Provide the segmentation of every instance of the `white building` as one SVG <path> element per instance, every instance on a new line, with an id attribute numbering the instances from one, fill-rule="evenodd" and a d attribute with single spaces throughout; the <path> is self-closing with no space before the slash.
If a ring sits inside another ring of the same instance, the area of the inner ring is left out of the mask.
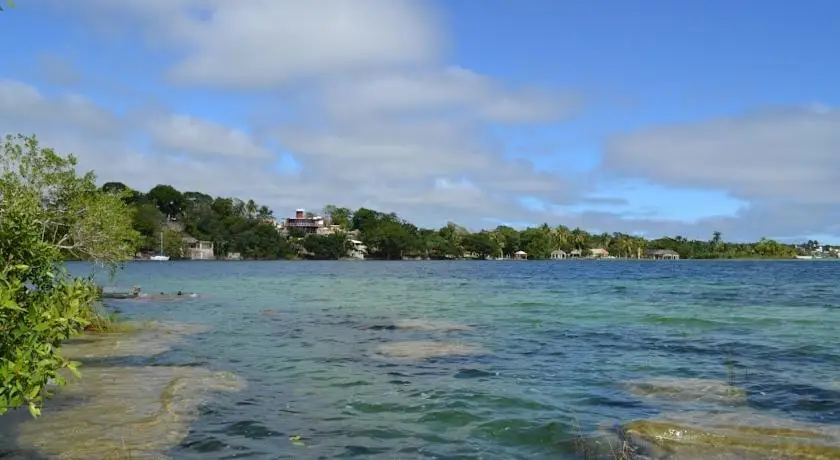
<path id="1" fill-rule="evenodd" d="M 362 241 L 351 239 L 347 241 L 349 241 L 351 247 L 348 254 L 350 258 L 356 259 L 363 260 L 367 254 L 367 248 Z"/>

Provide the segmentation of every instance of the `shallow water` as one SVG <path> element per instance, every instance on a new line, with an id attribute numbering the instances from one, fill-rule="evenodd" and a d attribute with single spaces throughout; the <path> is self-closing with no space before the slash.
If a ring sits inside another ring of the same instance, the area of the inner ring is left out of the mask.
<path id="1" fill-rule="evenodd" d="M 219 392 L 203 399 L 187 430 L 160 453 L 173 458 L 438 458 L 527 459 L 580 457 L 573 434 L 595 432 L 599 427 L 683 411 L 748 411 L 800 423 L 840 426 L 840 284 L 840 263 L 815 261 L 765 262 L 733 261 L 626 262 L 622 261 L 564 261 L 550 262 L 178 262 L 129 264 L 110 284 L 126 288 L 137 283 L 149 292 L 199 292 L 200 298 L 174 302 L 118 300 L 108 302 L 126 318 L 207 326 L 154 353 L 100 359 L 95 366 L 138 366 L 138 375 L 154 366 L 184 366 L 235 373 L 246 384 L 237 392 Z M 7 421 L 0 439 L 17 439 L 15 447 L 0 446 L 0 452 L 44 450 L 36 432 Z M 646 381 L 669 383 L 668 397 L 653 397 Z M 687 379 L 684 393 L 672 389 L 678 379 Z M 729 384 L 743 393 L 721 393 Z"/>

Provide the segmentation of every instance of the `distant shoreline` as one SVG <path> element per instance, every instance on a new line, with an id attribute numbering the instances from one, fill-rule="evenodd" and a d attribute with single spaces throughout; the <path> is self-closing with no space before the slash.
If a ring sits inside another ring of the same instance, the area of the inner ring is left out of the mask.
<path id="1" fill-rule="evenodd" d="M 232 263 L 243 262 L 514 262 L 518 263 L 529 262 L 546 262 L 559 263 L 582 262 L 649 262 L 668 263 L 691 262 L 725 262 L 754 261 L 771 262 L 788 261 L 795 262 L 840 261 L 840 258 L 822 258 L 808 259 L 786 258 L 703 258 L 670 260 L 648 259 L 629 259 L 625 258 L 605 259 L 574 258 L 560 259 L 534 259 L 522 260 L 510 259 L 488 260 L 462 258 L 464 259 L 346 259 L 242 259 L 238 260 L 218 259 L 183 259 L 164 261 L 157 261 L 146 259 L 131 259 L 124 262 L 136 262 L 164 264 L 168 262 L 184 262 L 211 263 L 228 262 Z M 85 262 L 78 259 L 76 262 Z"/>

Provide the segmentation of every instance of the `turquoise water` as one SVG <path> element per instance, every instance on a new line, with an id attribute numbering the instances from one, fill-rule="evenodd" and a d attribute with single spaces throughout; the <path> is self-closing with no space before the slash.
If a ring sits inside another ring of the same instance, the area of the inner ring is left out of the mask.
<path id="1" fill-rule="evenodd" d="M 715 379 L 745 388 L 749 407 L 781 418 L 840 425 L 840 262 L 681 261 L 677 262 L 567 261 L 560 262 L 186 262 L 129 264 L 111 284 L 126 287 L 137 284 L 150 292 L 200 292 L 201 298 L 184 302 L 111 302 L 126 319 L 155 319 L 207 325 L 211 330 L 193 336 L 161 356 L 130 360 L 130 364 L 202 366 L 235 373 L 248 383 L 245 390 L 217 395 L 203 404 L 185 440 L 166 453 L 174 458 L 465 458 L 501 459 L 576 458 L 575 427 L 585 434 L 605 425 L 650 417 L 675 407 L 628 393 L 621 383 L 658 377 Z M 474 354 L 408 360 L 383 357 L 380 346 L 413 340 L 440 341 L 474 347 Z M 472 327 L 462 331 L 398 330 L 387 326 L 404 319 L 443 321 Z M 304 446 L 289 442 L 293 435 L 302 435 Z"/>

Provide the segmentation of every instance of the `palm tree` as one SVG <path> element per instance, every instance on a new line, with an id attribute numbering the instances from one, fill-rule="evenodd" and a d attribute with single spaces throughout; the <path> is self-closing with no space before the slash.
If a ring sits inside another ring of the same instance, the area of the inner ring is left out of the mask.
<path id="1" fill-rule="evenodd" d="M 256 214 L 258 209 L 257 205 L 253 199 L 249 199 L 245 206 L 248 217 L 253 218 Z"/>
<path id="2" fill-rule="evenodd" d="M 603 247 L 603 248 L 608 250 L 608 249 L 612 242 L 613 238 L 613 236 L 605 232 L 599 236 L 600 243 Z"/>
<path id="3" fill-rule="evenodd" d="M 589 239 L 589 234 L 585 231 L 578 227 L 570 232 L 570 241 L 575 249 L 582 250 L 586 244 Z"/>
<path id="4" fill-rule="evenodd" d="M 554 249 L 567 248 L 569 243 L 570 237 L 570 232 L 569 228 L 563 225 L 558 225 L 552 233 L 552 235 L 556 248 Z"/>

